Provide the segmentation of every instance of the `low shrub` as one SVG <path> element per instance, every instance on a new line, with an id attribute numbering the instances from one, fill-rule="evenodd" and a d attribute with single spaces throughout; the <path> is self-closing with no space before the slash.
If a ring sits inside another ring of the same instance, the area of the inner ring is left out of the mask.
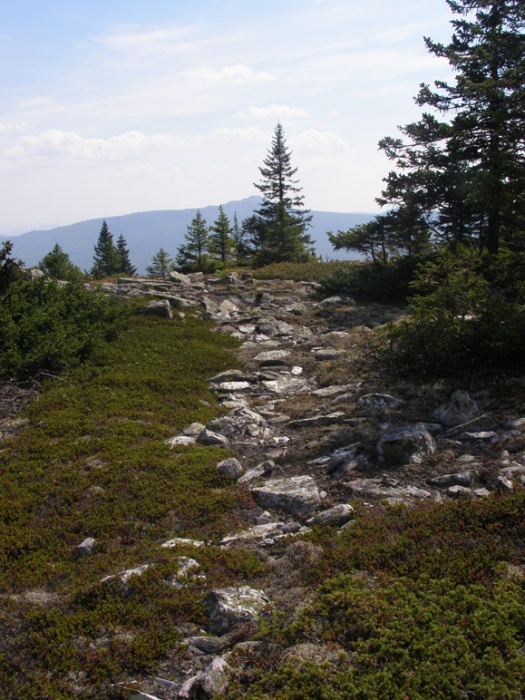
<path id="1" fill-rule="evenodd" d="M 383 357 L 390 372 L 394 374 L 416 375 L 430 377 L 522 370 L 525 362 L 521 349 L 525 341 L 525 305 L 521 289 L 524 279 L 523 271 L 512 257 L 502 255 L 499 261 L 487 260 L 475 250 L 463 249 L 453 255 L 449 250 L 421 267 L 411 288 L 417 294 L 411 298 L 409 318 L 400 323 L 390 325 L 383 334 Z"/>
<path id="2" fill-rule="evenodd" d="M 359 264 L 353 261 L 336 261 L 324 262 L 317 260 L 311 262 L 301 263 L 273 263 L 260 268 L 254 269 L 251 273 L 257 279 L 267 280 L 272 279 L 302 281 L 319 283 L 328 276 L 335 274 L 339 271 L 345 271 L 350 269 Z"/>
<path id="3" fill-rule="evenodd" d="M 385 264 L 368 262 L 356 263 L 343 267 L 336 267 L 328 272 L 320 281 L 319 295 L 328 296 L 338 294 L 349 294 L 357 299 L 364 300 L 379 301 L 383 303 L 395 303 L 404 302 L 408 296 L 410 283 L 421 260 L 415 257 L 403 257 Z"/>
<path id="4" fill-rule="evenodd" d="M 193 421 L 206 423 L 218 415 L 219 408 L 205 378 L 237 365 L 231 351 L 238 341 L 212 332 L 210 324 L 188 316 L 183 320 L 169 321 L 140 313 L 130 316 L 116 343 L 101 343 L 83 364 L 64 375 L 47 379 L 39 396 L 25 412 L 29 421 L 22 438 L 4 439 L 0 453 L 0 681 L 3 696 L 18 700 L 89 698 L 109 696 L 108 684 L 131 681 L 173 652 L 183 624 L 205 625 L 204 599 L 211 587 L 258 577 L 265 570 L 260 560 L 248 552 L 228 552 L 216 546 L 163 548 L 159 544 L 176 536 L 216 542 L 237 525 L 247 496 L 215 467 L 226 454 L 220 448 L 196 446 L 171 449 L 164 442 Z M 198 559 L 206 578 L 195 578 L 182 587 L 172 585 L 180 555 Z M 96 539 L 95 553 L 88 558 L 77 558 L 76 547 L 88 536 Z M 150 567 L 123 587 L 118 577 L 119 572 L 150 563 Z"/>
<path id="5" fill-rule="evenodd" d="M 63 286 L 54 281 L 41 278 L 34 281 L 18 281 L 12 283 L 0 298 L 0 324 L 2 331 L 0 338 L 0 378 L 26 379 L 42 371 L 57 373 L 78 365 L 93 353 L 99 344 L 113 340 L 124 326 L 129 315 L 127 306 L 101 293 L 89 291 L 79 283 Z"/>

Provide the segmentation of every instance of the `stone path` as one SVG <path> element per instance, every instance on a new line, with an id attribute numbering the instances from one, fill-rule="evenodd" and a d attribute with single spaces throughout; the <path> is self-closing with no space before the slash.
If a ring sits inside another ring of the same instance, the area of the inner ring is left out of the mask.
<path id="1" fill-rule="evenodd" d="M 224 408 L 222 416 L 205 425 L 193 424 L 169 441 L 173 447 L 194 443 L 223 446 L 237 455 L 220 461 L 216 466 L 252 494 L 256 508 L 247 514 L 245 529 L 228 534 L 220 544 L 225 547 L 248 547 L 268 551 L 313 526 L 348 527 L 354 517 L 353 502 L 362 500 L 372 508 L 379 504 L 485 498 L 495 490 L 512 491 L 516 484 L 525 484 L 525 417 L 509 406 L 507 412 L 493 404 L 490 392 L 481 391 L 474 395 L 449 387 L 420 387 L 400 382 L 392 386 L 377 386 L 355 373 L 352 361 L 365 348 L 372 329 L 362 322 L 362 313 L 347 296 L 320 301 L 314 297 L 312 284 L 256 280 L 250 275 L 218 277 L 174 274 L 169 281 L 123 279 L 106 289 L 128 297 L 147 294 L 155 297 L 148 310 L 183 323 L 186 314 L 197 312 L 214 321 L 217 332 L 237 336 L 242 367 L 209 378 L 210 387 Z M 170 698 L 212 697 L 227 688 L 228 666 L 227 648 L 250 643 L 259 613 L 270 603 L 264 592 L 247 588 L 213 591 L 210 613 L 217 637 L 203 635 L 188 640 L 186 681 L 157 678 L 129 697 Z M 189 566 L 198 575 L 198 562 Z"/>

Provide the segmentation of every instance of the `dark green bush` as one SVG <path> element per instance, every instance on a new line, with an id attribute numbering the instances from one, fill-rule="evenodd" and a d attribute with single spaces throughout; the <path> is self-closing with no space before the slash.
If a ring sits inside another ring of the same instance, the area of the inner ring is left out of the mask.
<path id="1" fill-rule="evenodd" d="M 390 325 L 384 334 L 384 357 L 391 372 L 398 374 L 414 374 L 426 376 L 445 376 L 492 371 L 521 370 L 525 363 L 525 356 L 522 351 L 525 340 L 525 307 L 523 289 L 525 278 L 523 263 L 503 252 L 498 259 L 488 260 L 472 249 L 462 249 L 453 254 L 448 250 L 433 261 L 421 266 L 411 288 L 417 293 L 411 300 L 411 314 L 404 322 Z"/>
<path id="2" fill-rule="evenodd" d="M 323 296 L 328 296 L 341 293 L 348 294 L 358 299 L 386 302 L 404 302 L 408 296 L 410 283 L 414 277 L 415 271 L 421 260 L 415 257 L 404 257 L 384 264 L 377 262 L 355 263 L 351 266 L 337 268 L 321 280 L 319 293 Z"/>
<path id="3" fill-rule="evenodd" d="M 12 283 L 0 300 L 0 378 L 11 378 L 24 379 L 35 375 L 42 370 L 53 373 L 58 373 L 83 361 L 92 353 L 99 343 L 114 339 L 123 326 L 128 315 L 127 307 L 99 292 L 88 291 L 83 285 L 73 283 L 63 286 L 54 281 L 41 278 L 34 281 L 20 281 Z"/>

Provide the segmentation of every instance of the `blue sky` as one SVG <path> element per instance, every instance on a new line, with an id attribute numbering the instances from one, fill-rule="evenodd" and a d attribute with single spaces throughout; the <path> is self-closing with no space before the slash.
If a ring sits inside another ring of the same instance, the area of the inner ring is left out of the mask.
<path id="1" fill-rule="evenodd" d="M 251 196 L 278 120 L 282 123 L 308 208 L 344 212 L 377 210 L 374 200 L 391 165 L 376 147 L 380 137 L 397 134 L 397 126 L 417 119 L 420 113 L 413 100 L 420 83 L 451 77 L 447 63 L 427 54 L 422 36 L 448 42 L 452 16 L 445 0 L 287 0 L 69 0 L 0 0 L 0 60 L 4 68 L 0 88 L 0 170 L 2 201 L 0 232 L 5 234 L 144 210 L 201 207 Z"/>

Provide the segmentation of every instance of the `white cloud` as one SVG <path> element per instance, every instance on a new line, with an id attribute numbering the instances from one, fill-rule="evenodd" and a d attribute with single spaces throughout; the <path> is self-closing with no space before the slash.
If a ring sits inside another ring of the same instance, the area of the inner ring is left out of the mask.
<path id="1" fill-rule="evenodd" d="M 15 122 L 13 123 L 0 123 L 0 134 L 20 133 L 25 131 L 28 125 L 24 122 Z"/>
<path id="2" fill-rule="evenodd" d="M 204 66 L 198 69 L 186 71 L 186 76 L 191 79 L 219 84 L 245 84 L 267 82 L 274 80 L 275 76 L 271 73 L 267 71 L 256 71 L 250 67 L 242 64 L 227 66 L 219 70 L 214 69 L 208 66 Z"/>
<path id="3" fill-rule="evenodd" d="M 139 155 L 153 149 L 159 150 L 176 148 L 184 142 L 182 138 L 170 135 L 157 134 L 148 136 L 138 131 L 131 131 L 108 138 L 86 138 L 73 131 L 67 132 L 53 129 L 36 135 L 22 137 L 15 146 L 7 150 L 6 155 L 12 164 L 30 159 L 50 160 L 68 159 L 79 161 L 97 161 L 118 160 Z"/>
<path id="4" fill-rule="evenodd" d="M 333 132 L 321 131 L 314 129 L 309 129 L 291 137 L 290 142 L 295 150 L 302 153 L 305 158 L 309 156 L 344 155 L 346 158 L 352 151 L 351 146 L 342 138 L 337 134 Z"/>
<path id="5" fill-rule="evenodd" d="M 275 119 L 281 119 L 288 118 L 290 119 L 307 117 L 308 113 L 303 108 L 297 108 L 286 105 L 279 105 L 275 104 L 267 107 L 258 107 L 254 105 L 251 105 L 244 111 L 237 112 L 235 116 L 242 118 L 253 118 L 261 120 L 270 118 Z"/>

